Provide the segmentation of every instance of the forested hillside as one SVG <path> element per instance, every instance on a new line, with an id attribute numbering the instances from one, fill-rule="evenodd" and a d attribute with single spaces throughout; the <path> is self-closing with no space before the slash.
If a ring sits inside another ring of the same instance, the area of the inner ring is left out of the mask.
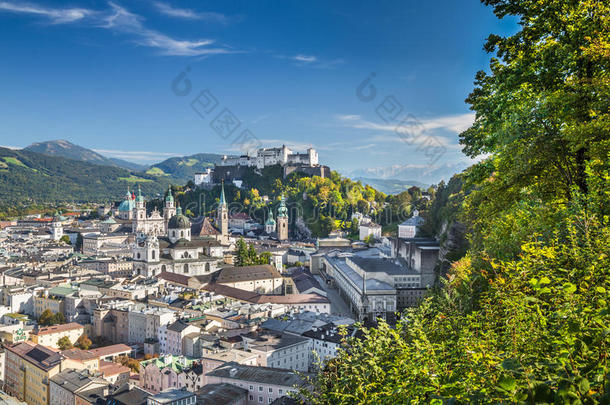
<path id="1" fill-rule="evenodd" d="M 115 167 L 105 166 L 54 156 L 45 155 L 23 150 L 16 150 L 0 148 L 0 194 L 2 198 L 0 206 L 18 203 L 55 202 L 63 202 L 67 201 L 82 202 L 94 201 L 103 202 L 123 197 L 128 186 L 141 185 L 143 194 L 152 195 L 162 194 L 167 189 L 168 181 L 152 176 Z"/>
<path id="2" fill-rule="evenodd" d="M 199 172 L 203 172 L 208 168 L 213 168 L 215 164 L 221 163 L 222 155 L 206 153 L 200 153 L 195 155 L 180 157 L 173 157 L 159 163 L 153 165 L 147 170 L 147 174 L 153 175 L 159 177 L 170 177 L 181 183 L 185 183 L 194 179 L 195 173 Z"/>
<path id="3" fill-rule="evenodd" d="M 362 340 L 347 339 L 345 349 L 326 365 L 314 384 L 313 392 L 303 392 L 312 404 L 502 403 L 610 404 L 610 382 L 608 363 L 610 340 L 610 101 L 610 6 L 607 2 L 588 0 L 579 1 L 483 0 L 501 18 L 513 15 L 520 19 L 521 30 L 510 37 L 490 36 L 484 47 L 494 54 L 488 72 L 477 73 L 474 90 L 466 100 L 476 114 L 474 125 L 459 136 L 467 156 L 485 159 L 439 189 L 428 215 L 431 232 L 458 222 L 463 226 L 468 242 L 466 254 L 450 265 L 443 287 L 432 293 L 419 308 L 404 313 L 395 328 L 381 322 L 378 328 L 366 330 Z"/>
<path id="4" fill-rule="evenodd" d="M 422 196 L 424 192 L 433 193 L 434 189 L 423 191 L 416 186 L 396 195 L 387 195 L 369 186 L 341 176 L 333 171 L 330 178 L 310 177 L 295 172 L 283 179 L 281 166 L 271 166 L 264 168 L 259 175 L 254 169 L 246 171 L 242 178 L 245 188 L 241 190 L 229 184 L 224 185 L 230 210 L 234 212 L 238 211 L 247 212 L 256 219 L 263 223 L 270 208 L 276 209 L 282 194 L 287 198 L 290 220 L 293 226 L 297 217 L 302 217 L 314 236 L 327 236 L 333 229 L 340 229 L 349 233 L 354 231 L 351 218 L 352 213 L 357 212 L 369 215 L 376 221 L 385 226 L 395 225 L 409 217 L 413 206 L 425 211 L 430 201 Z M 191 188 L 177 188 L 177 198 L 190 216 L 214 213 L 220 194 L 220 185 L 211 190 L 198 189 L 191 184 Z M 264 201 L 263 196 L 268 196 L 269 201 Z"/>

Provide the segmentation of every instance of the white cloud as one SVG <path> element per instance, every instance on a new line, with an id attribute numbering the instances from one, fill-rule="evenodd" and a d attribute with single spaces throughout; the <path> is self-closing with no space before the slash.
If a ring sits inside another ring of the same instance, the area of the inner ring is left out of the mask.
<path id="1" fill-rule="evenodd" d="M 29 3 L 17 3 L 5 1 L 0 1 L 0 10 L 42 16 L 57 24 L 74 22 L 86 19 L 95 26 L 133 36 L 137 45 L 158 49 L 162 55 L 185 56 L 203 56 L 236 52 L 227 47 L 214 45 L 215 41 L 211 39 L 183 40 L 174 38 L 161 32 L 147 28 L 143 23 L 143 17 L 130 12 L 125 8 L 113 2 L 109 2 L 110 9 L 101 11 L 78 8 L 49 8 Z"/>
<path id="2" fill-rule="evenodd" d="M 134 35 L 136 38 L 135 42 L 140 45 L 160 49 L 162 53 L 166 55 L 183 56 L 199 56 L 228 53 L 233 52 L 228 49 L 221 47 L 210 47 L 215 41 L 208 39 L 194 40 L 181 40 L 175 39 L 157 31 L 146 28 L 143 24 L 141 17 L 114 3 L 109 3 L 112 9 L 112 13 L 103 18 L 103 22 L 102 27 Z"/>
<path id="3" fill-rule="evenodd" d="M 320 69 L 331 69 L 346 62 L 344 60 L 339 58 L 331 60 L 326 60 L 314 55 L 301 54 L 293 55 L 277 54 L 269 51 L 268 53 L 272 54 L 273 58 L 288 60 L 293 61 L 295 66 L 304 67 L 308 67 Z"/>
<path id="4" fill-rule="evenodd" d="M 366 138 L 370 141 L 377 142 L 409 143 L 420 145 L 437 145 L 449 148 L 461 149 L 461 146 L 450 139 L 446 137 L 435 135 L 433 130 L 442 129 L 447 130 L 458 134 L 468 128 L 474 121 L 474 112 L 465 114 L 441 116 L 427 119 L 418 119 L 412 116 L 404 121 L 398 121 L 391 124 L 380 123 L 364 120 L 360 115 L 336 115 L 335 118 L 339 120 L 344 127 L 377 131 L 383 132 Z"/>
<path id="5" fill-rule="evenodd" d="M 92 149 L 96 152 L 108 157 L 116 158 L 131 161 L 145 163 L 157 163 L 168 158 L 173 157 L 183 156 L 182 154 L 176 153 L 161 152 L 147 151 L 132 151 L 122 150 L 100 149 Z"/>
<path id="6" fill-rule="evenodd" d="M 316 56 L 310 55 L 304 55 L 300 54 L 292 57 L 292 59 L 298 62 L 309 63 L 315 62 L 318 60 Z"/>
<path id="7" fill-rule="evenodd" d="M 360 120 L 363 118 L 359 115 L 336 115 L 336 118 L 343 121 L 353 121 Z"/>
<path id="8" fill-rule="evenodd" d="M 168 4 L 161 2 L 153 2 L 154 5 L 160 13 L 172 17 L 185 19 L 198 20 L 203 20 L 213 22 L 217 22 L 222 24 L 226 24 L 229 22 L 229 18 L 223 14 L 219 13 L 211 12 L 199 12 L 189 9 L 185 9 L 174 7 Z"/>
<path id="9" fill-rule="evenodd" d="M 412 116 L 407 119 L 404 124 L 414 129 L 419 128 L 419 131 L 425 131 L 435 129 L 446 129 L 458 133 L 462 132 L 471 126 L 474 121 L 475 113 L 467 113 L 465 114 L 441 116 L 427 119 L 418 119 Z M 392 124 L 383 124 L 364 120 L 360 115 L 335 115 L 338 120 L 346 122 L 345 126 L 358 129 L 371 129 L 383 131 L 395 132 L 398 125 L 400 125 L 400 121 Z"/>
<path id="10" fill-rule="evenodd" d="M 50 8 L 28 3 L 21 3 L 16 4 L 11 2 L 0 1 L 0 10 L 17 13 L 21 13 L 37 15 L 49 18 L 55 24 L 69 23 L 80 20 L 89 15 L 94 14 L 92 10 L 80 8 L 66 8 L 62 9 L 54 8 Z"/>

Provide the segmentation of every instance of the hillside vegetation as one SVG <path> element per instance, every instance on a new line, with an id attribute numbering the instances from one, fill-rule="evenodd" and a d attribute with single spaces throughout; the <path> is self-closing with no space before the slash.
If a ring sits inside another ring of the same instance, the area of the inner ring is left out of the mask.
<path id="1" fill-rule="evenodd" d="M 204 153 L 181 157 L 176 157 L 170 158 L 160 163 L 152 165 L 147 171 L 148 174 L 160 177 L 170 177 L 181 183 L 185 183 L 194 179 L 195 173 L 204 171 L 208 168 L 213 168 L 215 164 L 220 163 L 223 155 Z"/>
<path id="2" fill-rule="evenodd" d="M 433 232 L 452 222 L 464 225 L 469 244 L 466 254 L 451 264 L 442 288 L 432 293 L 419 308 L 405 312 L 394 328 L 380 321 L 379 328 L 365 330 L 363 340 L 348 339 L 338 357 L 326 364 L 318 378 L 313 381 L 314 391 L 301 393 L 313 404 L 410 404 L 414 403 L 455 404 L 489 403 L 610 404 L 610 383 L 608 361 L 610 338 L 610 4 L 599 1 L 577 1 L 485 0 L 500 18 L 513 15 L 520 19 L 521 30 L 510 37 L 490 36 L 484 47 L 496 55 L 491 61 L 489 73 L 478 72 L 473 93 L 466 99 L 476 114 L 476 121 L 460 137 L 466 155 L 486 158 L 447 185 L 440 187 L 427 215 Z"/>
<path id="3" fill-rule="evenodd" d="M 239 189 L 229 184 L 225 185 L 226 195 L 231 212 L 246 212 L 261 223 L 266 219 L 270 208 L 275 212 L 282 195 L 287 199 L 291 229 L 295 228 L 294 224 L 298 217 L 302 218 L 314 236 L 325 237 L 333 230 L 339 229 L 350 233 L 354 231 L 351 218 L 353 213 L 359 212 L 370 216 L 382 225 L 394 224 L 411 216 L 411 210 L 414 205 L 424 211 L 429 204 L 428 200 L 422 197 L 422 190 L 417 187 L 413 187 L 397 195 L 387 195 L 369 186 L 341 176 L 336 172 L 332 172 L 330 178 L 322 178 L 318 176 L 309 177 L 295 172 L 283 179 L 281 166 L 277 165 L 264 168 L 258 173 L 254 168 L 247 169 L 242 177 L 244 189 Z M 213 213 L 216 208 L 220 194 L 220 185 L 211 190 L 196 189 L 191 183 L 191 187 L 177 188 L 177 197 L 181 204 L 194 216 Z M 264 196 L 269 197 L 268 201 L 264 201 Z"/>
<path id="4" fill-rule="evenodd" d="M 116 167 L 98 165 L 76 160 L 36 153 L 24 150 L 15 150 L 0 148 L 0 194 L 2 198 L 0 206 L 6 206 L 18 203 L 55 202 L 61 202 L 72 201 L 77 202 L 108 201 L 120 199 L 124 196 L 127 187 L 136 184 L 141 184 L 142 192 L 149 195 L 160 195 L 167 189 L 168 181 L 137 172 L 133 172 Z"/>

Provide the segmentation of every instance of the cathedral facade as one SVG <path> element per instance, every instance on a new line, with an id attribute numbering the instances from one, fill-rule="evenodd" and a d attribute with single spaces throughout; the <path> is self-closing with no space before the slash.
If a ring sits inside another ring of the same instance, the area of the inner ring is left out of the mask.
<path id="1" fill-rule="evenodd" d="M 171 218 L 176 215 L 176 211 L 175 202 L 170 188 L 164 203 L 163 215 L 156 209 L 152 210 L 151 215 L 147 214 L 146 203 L 139 187 L 137 196 L 128 190 L 126 195 L 126 199 L 119 205 L 118 212 L 119 219 L 132 222 L 132 232 L 138 234 L 144 234 L 160 236 L 167 234 L 168 228 L 168 224 Z"/>
<path id="2" fill-rule="evenodd" d="M 147 217 L 144 199 L 139 190 L 137 198 L 130 194 L 130 199 L 123 203 L 126 207 L 130 206 L 129 201 L 133 201 L 133 209 L 131 216 L 133 223 L 133 231 L 136 235 L 136 242 L 133 249 L 133 275 L 142 275 L 146 277 L 156 276 L 164 272 L 181 274 L 188 276 L 203 276 L 210 275 L 216 271 L 223 260 L 225 240 L 228 241 L 228 211 L 223 187 L 221 193 L 221 203 L 218 210 L 217 223 L 220 232 L 217 237 L 193 237 L 191 220 L 183 214 L 181 208 L 176 205 L 170 189 L 164 203 L 164 212 L 162 217 L 156 209 Z"/>

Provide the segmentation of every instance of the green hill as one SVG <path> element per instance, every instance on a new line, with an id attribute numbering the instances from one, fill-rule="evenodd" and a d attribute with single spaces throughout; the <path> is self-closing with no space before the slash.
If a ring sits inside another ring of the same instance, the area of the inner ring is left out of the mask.
<path id="1" fill-rule="evenodd" d="M 171 177 L 182 182 L 188 182 L 189 180 L 193 180 L 195 173 L 204 171 L 205 169 L 214 167 L 214 165 L 221 162 L 222 156 L 217 154 L 199 153 L 191 156 L 177 157 L 170 158 L 157 164 L 151 166 L 146 172 L 150 175 L 160 177 Z"/>
<path id="2" fill-rule="evenodd" d="M 139 184 L 142 188 L 142 192 L 148 195 L 155 195 L 163 193 L 167 188 L 169 181 L 164 179 L 138 172 L 115 167 L 99 165 L 86 162 L 42 154 L 24 150 L 15 150 L 0 148 L 0 204 L 11 204 L 21 202 L 50 202 L 73 201 L 79 202 L 98 201 L 106 201 L 119 198 L 123 196 L 127 187 Z"/>

